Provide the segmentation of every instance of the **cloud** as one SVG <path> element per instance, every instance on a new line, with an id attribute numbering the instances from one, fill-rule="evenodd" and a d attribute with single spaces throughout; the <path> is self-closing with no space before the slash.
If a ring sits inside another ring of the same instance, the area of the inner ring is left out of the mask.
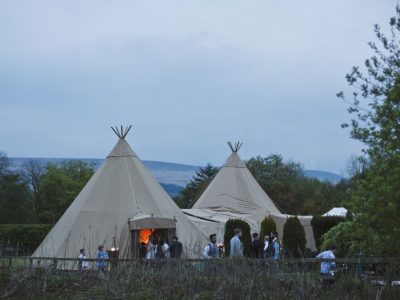
<path id="1" fill-rule="evenodd" d="M 143 158 L 203 165 L 209 161 L 220 165 L 228 153 L 224 141 L 240 139 L 246 142 L 243 157 L 274 152 L 301 161 L 308 167 L 339 171 L 351 154 L 360 150 L 360 145 L 348 138 L 348 133 L 339 127 L 348 118 L 345 107 L 334 95 L 345 87 L 344 75 L 353 64 L 361 63 L 369 53 L 365 43 L 372 38 L 372 23 L 385 22 L 392 13 L 395 3 L 377 3 L 373 1 L 356 1 L 349 3 L 343 0 L 328 4 L 317 1 L 296 2 L 256 1 L 245 4 L 240 1 L 125 1 L 112 5 L 105 1 L 78 2 L 30 1 L 13 1 L 0 3 L 0 36 L 5 47 L 0 47 L 0 147 L 13 156 L 104 157 L 115 141 L 108 126 L 118 124 L 134 124 L 130 138 L 135 149 Z"/>

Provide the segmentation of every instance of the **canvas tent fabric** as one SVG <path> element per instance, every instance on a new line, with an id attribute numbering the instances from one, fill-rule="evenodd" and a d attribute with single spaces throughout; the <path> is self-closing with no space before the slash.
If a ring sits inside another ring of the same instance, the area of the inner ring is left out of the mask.
<path id="1" fill-rule="evenodd" d="M 224 165 L 194 205 L 192 209 L 208 209 L 217 212 L 230 212 L 235 215 L 241 216 L 242 215 L 246 217 L 248 221 L 253 227 L 258 228 L 263 218 L 271 213 L 281 213 L 273 202 L 257 182 L 240 158 L 237 152 L 233 152 Z"/>
<path id="2" fill-rule="evenodd" d="M 191 221 L 195 223 L 197 227 L 207 235 L 216 231 L 219 240 L 223 238 L 223 233 L 219 236 L 221 229 L 221 224 L 225 224 L 228 219 L 242 219 L 249 223 L 252 232 L 259 232 L 262 220 L 268 216 L 272 216 L 277 225 L 278 234 L 282 239 L 283 227 L 286 221 L 289 216 L 281 213 L 269 196 L 265 192 L 258 183 L 239 156 L 237 149 L 231 147 L 232 153 L 215 177 L 194 205 L 192 209 L 183 209 L 184 213 L 189 216 Z M 304 216 L 299 218 L 306 232 L 307 242 L 307 247 L 315 251 L 315 243 L 311 226 L 311 216 Z"/>
<path id="3" fill-rule="evenodd" d="M 334 207 L 326 213 L 321 216 L 335 216 L 346 217 L 348 210 L 346 208 L 342 207 Z"/>
<path id="4" fill-rule="evenodd" d="M 231 217 L 222 217 L 217 219 L 219 220 L 209 220 L 205 218 L 200 218 L 197 216 L 192 215 L 188 214 L 185 213 L 191 222 L 202 232 L 206 235 L 208 236 L 211 234 L 216 234 L 217 238 L 217 241 L 222 243 L 224 239 L 225 225 L 226 221 Z M 188 210 L 183 210 L 186 211 L 190 211 Z"/>
<path id="5" fill-rule="evenodd" d="M 34 257 L 77 257 L 81 248 L 85 249 L 88 257 L 94 257 L 98 246 L 102 244 L 108 249 L 116 245 L 120 250 L 119 258 L 130 258 L 132 249 L 129 227 L 129 221 L 141 215 L 149 215 L 160 220 L 165 219 L 176 220 L 176 232 L 184 247 L 184 254 L 190 257 L 199 257 L 203 246 L 207 241 L 206 237 L 189 220 L 177 206 L 146 168 L 142 162 L 124 138 L 120 138 L 111 152 L 50 232 L 48 234 L 33 254 Z"/>

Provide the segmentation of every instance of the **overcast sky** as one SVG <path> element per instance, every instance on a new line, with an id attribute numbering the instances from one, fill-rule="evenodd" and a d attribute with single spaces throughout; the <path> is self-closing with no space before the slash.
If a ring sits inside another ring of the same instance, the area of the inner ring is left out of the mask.
<path id="1" fill-rule="evenodd" d="M 344 77 L 353 65 L 360 65 L 371 53 L 366 43 L 374 39 L 373 24 L 378 23 L 386 28 L 398 0 L 304 0 L 220 1 L 214 0 L 182 1 L 22 1 L 0 1 L 0 149 L 12 157 L 104 158 L 117 140 L 109 126 L 133 124 L 133 128 L 127 139 L 142 159 L 202 165 L 210 162 L 220 166 L 229 154 L 226 140 L 245 142 L 240 154 L 245 159 L 255 155 L 267 156 L 271 153 L 277 153 L 300 162 L 308 169 L 319 169 L 341 173 L 350 155 L 359 153 L 361 145 L 349 138 L 349 132 L 339 126 L 348 119 L 347 106 L 334 96 L 338 91 L 347 89 Z"/>

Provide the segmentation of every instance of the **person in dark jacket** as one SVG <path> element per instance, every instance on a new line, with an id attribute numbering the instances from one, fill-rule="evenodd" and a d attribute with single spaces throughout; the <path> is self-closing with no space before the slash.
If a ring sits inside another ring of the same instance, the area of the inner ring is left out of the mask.
<path id="1" fill-rule="evenodd" d="M 252 257 L 258 259 L 262 259 L 263 257 L 263 253 L 264 247 L 263 243 L 259 240 L 259 234 L 257 233 L 253 233 L 253 240 L 251 246 L 251 251 Z"/>
<path id="2" fill-rule="evenodd" d="M 155 256 L 157 258 L 165 258 L 165 254 L 163 250 L 164 242 L 164 240 L 162 239 L 160 239 L 156 247 L 156 251 Z"/>
<path id="3" fill-rule="evenodd" d="M 182 243 L 180 242 L 179 241 L 177 236 L 174 236 L 173 239 L 173 241 L 170 246 L 170 254 L 171 258 L 177 258 L 177 259 L 181 258 L 181 256 L 183 249 Z"/>

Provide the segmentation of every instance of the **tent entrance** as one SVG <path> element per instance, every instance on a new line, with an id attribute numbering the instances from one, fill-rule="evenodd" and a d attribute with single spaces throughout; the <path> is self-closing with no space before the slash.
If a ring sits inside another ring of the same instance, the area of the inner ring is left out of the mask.
<path id="1" fill-rule="evenodd" d="M 176 235 L 176 219 L 159 218 L 151 216 L 141 216 L 129 220 L 129 227 L 131 236 L 132 258 L 144 258 L 146 253 L 146 247 L 148 242 L 151 235 L 155 236 L 157 240 L 168 240 L 168 243 L 172 241 L 174 235 Z"/>

